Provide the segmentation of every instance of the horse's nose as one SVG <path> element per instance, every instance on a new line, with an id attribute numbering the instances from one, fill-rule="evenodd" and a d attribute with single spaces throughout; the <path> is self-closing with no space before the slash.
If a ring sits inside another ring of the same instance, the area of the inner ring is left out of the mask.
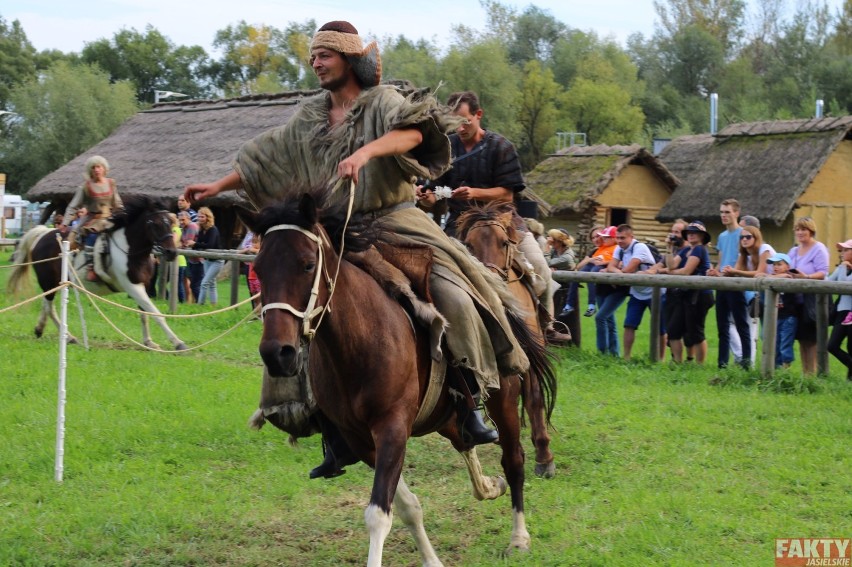
<path id="1" fill-rule="evenodd" d="M 265 340 L 260 343 L 259 352 L 271 376 L 286 377 L 296 376 L 300 369 L 300 357 L 299 348 L 288 344 L 282 345 L 279 341 Z"/>

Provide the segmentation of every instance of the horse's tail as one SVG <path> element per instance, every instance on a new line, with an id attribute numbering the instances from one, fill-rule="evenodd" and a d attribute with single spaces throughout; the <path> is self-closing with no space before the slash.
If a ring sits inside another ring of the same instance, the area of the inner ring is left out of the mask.
<path id="1" fill-rule="evenodd" d="M 508 308 L 506 313 L 512 332 L 529 359 L 530 367 L 528 374 L 528 380 L 538 380 L 543 397 L 546 423 L 550 424 L 550 420 L 556 401 L 557 380 L 552 355 L 547 348 L 545 343 L 532 333 L 523 318 Z"/>
<path id="2" fill-rule="evenodd" d="M 32 251 L 35 245 L 43 235 L 53 230 L 43 225 L 38 225 L 27 232 L 19 241 L 13 257 L 14 266 L 7 285 L 8 292 L 13 294 L 18 293 L 30 282 L 27 277 L 32 257 Z"/>

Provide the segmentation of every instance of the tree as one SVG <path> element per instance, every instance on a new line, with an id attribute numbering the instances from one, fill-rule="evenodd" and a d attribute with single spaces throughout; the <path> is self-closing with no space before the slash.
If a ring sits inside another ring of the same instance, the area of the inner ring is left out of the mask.
<path id="1" fill-rule="evenodd" d="M 25 192 L 41 178 L 102 140 L 119 125 L 138 110 L 133 87 L 126 81 L 112 83 L 108 74 L 96 66 L 84 65 L 74 66 L 61 60 L 41 75 L 13 88 L 10 94 L 10 101 L 18 115 L 10 127 L 9 135 L 0 140 L 0 169 L 9 173 L 8 184 L 10 192 Z"/>
<path id="2" fill-rule="evenodd" d="M 489 38 L 469 45 L 463 50 L 457 47 L 452 48 L 440 64 L 440 71 L 449 92 L 468 90 L 476 92 L 479 97 L 484 113 L 483 123 L 489 128 L 499 132 L 508 138 L 513 139 L 519 134 L 515 106 L 518 99 L 521 72 L 509 62 L 505 46 L 497 39 Z"/>
<path id="3" fill-rule="evenodd" d="M 383 80 L 397 79 L 402 80 L 408 80 L 418 87 L 427 87 L 436 88 L 440 82 L 439 65 L 436 46 L 422 39 L 415 43 L 400 35 L 395 39 L 388 37 L 382 43 Z"/>
<path id="4" fill-rule="evenodd" d="M 574 131 L 586 133 L 590 144 L 626 144 L 640 141 L 644 123 L 644 117 L 640 107 L 631 103 L 630 94 L 614 83 L 595 82 L 584 78 L 578 78 L 570 90 L 564 95 L 566 119 L 573 125 Z"/>
<path id="5" fill-rule="evenodd" d="M 530 4 L 525 10 L 514 22 L 511 39 L 509 43 L 508 51 L 510 60 L 514 64 L 523 66 L 526 62 L 534 60 L 549 63 L 555 46 L 559 39 L 568 32 L 567 26 L 553 17 L 549 12 Z"/>
<path id="6" fill-rule="evenodd" d="M 284 48 L 286 42 L 285 35 L 275 27 L 263 25 L 249 25 L 244 20 L 217 32 L 213 45 L 224 52 L 222 58 L 209 67 L 214 84 L 224 92 L 225 96 L 236 96 L 266 92 L 276 92 L 284 90 L 286 84 L 295 82 L 299 79 L 300 67 L 288 58 Z"/>
<path id="7" fill-rule="evenodd" d="M 662 58 L 662 66 L 669 81 L 684 95 L 700 95 L 705 96 L 717 89 L 720 71 L 724 64 L 724 49 L 716 38 L 699 26 L 691 25 L 678 30 L 673 37 L 662 42 L 660 54 Z"/>
<path id="8" fill-rule="evenodd" d="M 673 38 L 687 28 L 693 27 L 705 32 L 717 40 L 723 51 L 724 56 L 729 56 L 742 37 L 745 11 L 745 0 L 654 0 L 654 6 L 659 18 L 661 38 Z"/>
<path id="9" fill-rule="evenodd" d="M 554 80 L 552 71 L 543 68 L 539 61 L 529 61 L 525 67 L 518 108 L 518 120 L 521 131 L 518 147 L 521 160 L 527 170 L 532 169 L 543 159 L 544 149 L 548 141 L 555 136 L 557 126 L 558 112 L 555 102 L 563 96 L 563 90 Z"/>
<path id="10" fill-rule="evenodd" d="M 153 101 L 153 91 L 166 89 L 178 91 L 193 97 L 199 97 L 208 94 L 209 90 L 203 82 L 200 76 L 208 61 L 207 53 L 199 46 L 187 47 L 177 47 L 157 30 L 149 25 L 143 33 L 133 29 L 123 29 L 113 35 L 112 40 L 100 39 L 85 45 L 80 58 L 85 63 L 96 64 L 108 72 L 112 81 L 131 81 L 135 87 L 137 99 L 141 102 Z"/>
<path id="11" fill-rule="evenodd" d="M 30 79 L 36 75 L 35 57 L 36 53 L 34 48 L 29 41 L 19 21 L 15 19 L 10 25 L 0 16 L 0 109 L 7 108 L 8 101 L 11 90 L 17 85 Z"/>

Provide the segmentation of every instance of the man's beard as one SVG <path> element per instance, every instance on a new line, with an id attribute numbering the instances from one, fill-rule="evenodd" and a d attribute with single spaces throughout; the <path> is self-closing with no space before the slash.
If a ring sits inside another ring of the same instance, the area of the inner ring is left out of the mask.
<path id="1" fill-rule="evenodd" d="M 322 89 L 328 90 L 332 92 L 336 91 L 340 89 L 346 85 L 348 78 L 344 75 L 339 75 L 341 76 L 331 78 L 325 83 L 320 85 Z"/>

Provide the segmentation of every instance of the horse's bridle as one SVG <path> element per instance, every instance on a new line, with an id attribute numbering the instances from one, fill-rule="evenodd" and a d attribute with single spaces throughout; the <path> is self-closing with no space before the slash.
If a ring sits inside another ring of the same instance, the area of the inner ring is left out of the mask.
<path id="1" fill-rule="evenodd" d="M 490 226 L 497 226 L 506 233 L 507 239 L 510 245 L 506 247 L 505 267 L 501 267 L 489 262 L 480 261 L 483 265 L 499 274 L 503 280 L 509 283 L 521 280 L 521 275 L 514 280 L 510 280 L 511 272 L 514 259 L 514 253 L 518 242 L 508 237 L 509 233 L 505 226 L 500 221 L 491 220 L 475 222 L 467 231 L 467 233 L 479 228 L 484 228 Z"/>
<path id="2" fill-rule="evenodd" d="M 333 293 L 334 282 L 327 273 L 324 257 L 324 242 L 322 237 L 297 225 L 289 224 L 281 224 L 270 227 L 264 234 L 265 236 L 275 231 L 286 230 L 298 231 L 317 244 L 317 261 L 316 272 L 307 305 L 302 312 L 288 303 L 276 302 L 266 304 L 261 307 L 261 317 L 263 318 L 269 309 L 278 309 L 286 311 L 302 321 L 302 333 L 309 341 L 313 338 L 322 319 L 317 322 L 316 326 L 311 326 L 312 320 L 330 310 L 330 301 L 321 306 L 317 305 L 321 277 L 324 273 L 329 293 Z"/>

